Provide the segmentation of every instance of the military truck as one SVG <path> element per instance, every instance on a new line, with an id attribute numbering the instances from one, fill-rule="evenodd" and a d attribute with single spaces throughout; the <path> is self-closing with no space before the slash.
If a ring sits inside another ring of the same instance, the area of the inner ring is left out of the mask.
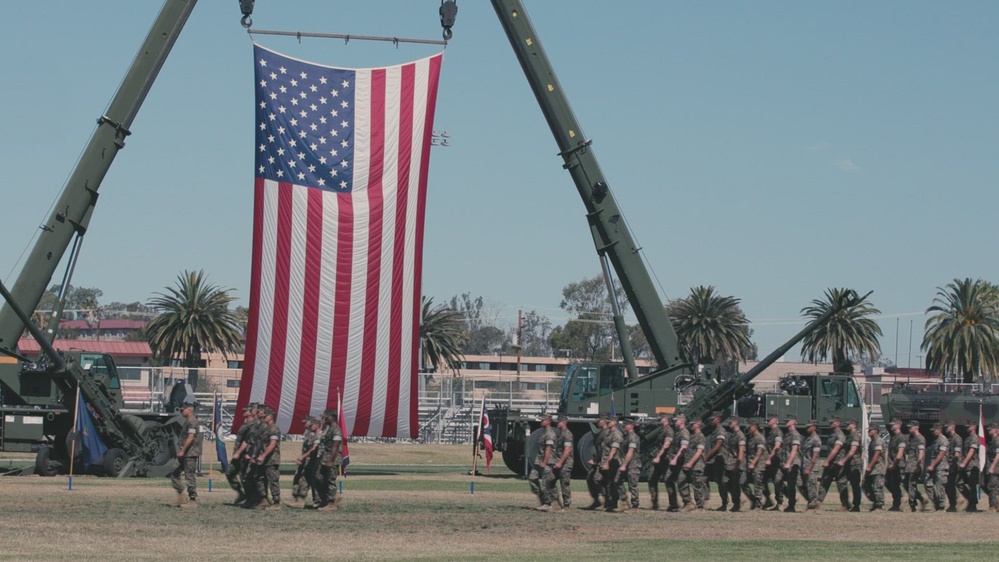
<path id="1" fill-rule="evenodd" d="M 964 427 L 971 425 L 977 426 L 981 417 L 986 425 L 999 419 L 999 396 L 976 386 L 966 385 L 950 385 L 943 383 L 920 384 L 916 383 L 897 383 L 892 386 L 890 391 L 879 396 L 883 420 L 898 419 L 908 422 L 917 422 L 923 432 L 927 434 L 932 425 L 949 419 L 957 423 L 960 434 L 965 434 Z"/>
<path id="2" fill-rule="evenodd" d="M 10 291 L 0 282 L 4 305 L 0 311 L 0 451 L 36 451 L 35 472 L 50 476 L 68 470 L 70 451 L 82 452 L 73 422 L 78 391 L 89 408 L 97 432 L 109 449 L 101 461 L 106 475 L 166 475 L 176 464 L 176 445 L 182 424 L 176 412 L 180 404 L 193 399 L 188 386 L 175 387 L 162 413 L 124 413 L 120 383 L 114 359 L 109 354 L 59 353 L 51 345 L 60 316 L 59 307 L 49 320 L 48 334 L 33 325 L 30 318 L 66 252 L 72 245 L 62 285 L 67 288 L 98 197 L 98 189 L 119 150 L 124 147 L 132 122 L 194 6 L 197 0 L 166 0 L 106 112 L 98 118 L 96 128 L 46 222 L 40 228 L 37 240 Z M 19 353 L 18 342 L 26 328 L 44 350 L 40 360 L 33 361 Z"/>
<path id="3" fill-rule="evenodd" d="M 713 410 L 731 413 L 738 400 L 755 416 L 791 413 L 825 422 L 832 416 L 863 417 L 862 404 L 848 397 L 858 395 L 854 381 L 848 376 L 816 377 L 799 388 L 799 394 L 765 394 L 752 399 L 752 379 L 827 318 L 818 318 L 752 370 L 734 377 L 721 377 L 713 365 L 694 365 L 685 358 L 674 330 L 607 181 L 598 164 L 591 140 L 584 135 L 521 0 L 490 0 L 555 139 L 564 168 L 569 172 L 585 207 L 586 219 L 608 286 L 612 286 L 611 269 L 616 275 L 650 345 L 657 367 L 653 373 L 638 377 L 619 305 L 611 296 L 623 363 L 586 363 L 569 366 L 565 377 L 558 412 L 570 415 L 570 428 L 577 441 L 575 449 L 580 458 L 575 464 L 574 476 L 581 476 L 590 453 L 597 414 L 611 411 L 641 418 L 637 432 L 648 442 L 659 433 L 653 418 L 660 412 L 683 412 L 689 417 L 706 418 Z M 496 407 L 490 409 L 494 443 L 502 452 L 505 463 L 512 471 L 523 474 L 536 446 L 538 422 L 515 411 Z M 855 306 L 867 298 L 853 295 L 837 307 Z"/>

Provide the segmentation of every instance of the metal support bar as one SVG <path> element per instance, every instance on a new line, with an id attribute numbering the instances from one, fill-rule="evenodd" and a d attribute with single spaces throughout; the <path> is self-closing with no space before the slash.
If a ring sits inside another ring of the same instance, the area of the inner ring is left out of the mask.
<path id="1" fill-rule="evenodd" d="M 447 40 L 438 40 L 407 38 L 379 36 L 340 34 L 312 33 L 296 31 L 296 32 L 269 30 L 249 29 L 247 31 L 251 36 L 256 34 L 265 35 L 288 36 L 295 37 L 300 40 L 303 37 L 319 38 L 342 39 L 347 43 L 351 40 L 374 41 L 390 42 L 397 45 L 400 43 L 411 43 L 437 45 L 447 46 Z"/>

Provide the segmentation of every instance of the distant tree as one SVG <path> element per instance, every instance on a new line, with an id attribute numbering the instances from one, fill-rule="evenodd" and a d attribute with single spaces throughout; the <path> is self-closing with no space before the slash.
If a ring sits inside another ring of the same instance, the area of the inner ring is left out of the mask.
<path id="1" fill-rule="evenodd" d="M 497 326 L 495 314 L 491 315 L 482 296 L 473 297 L 467 292 L 451 298 L 448 304 L 448 308 L 459 313 L 462 321 L 465 334 L 463 341 L 462 353 L 468 355 L 484 355 L 507 349 L 510 343 L 510 339 L 506 332 Z"/>
<path id="2" fill-rule="evenodd" d="M 442 367 L 446 367 L 459 374 L 463 356 L 461 350 L 463 346 L 465 334 L 463 329 L 461 313 L 450 308 L 445 304 L 433 306 L 433 299 L 425 296 L 422 299 L 422 307 L 420 333 L 422 353 L 423 371 L 436 371 Z"/>
<path id="3" fill-rule="evenodd" d="M 667 312 L 672 322 L 682 349 L 688 360 L 694 363 L 710 363 L 735 368 L 738 361 L 745 359 L 753 352 L 753 345 L 749 338 L 751 334 L 748 321 L 740 306 L 740 299 L 730 296 L 719 295 L 713 286 L 698 286 L 691 289 L 690 295 L 685 298 L 671 302 L 667 307 Z"/>
<path id="4" fill-rule="evenodd" d="M 937 296 L 926 312 L 933 315 L 926 321 L 924 336 L 921 349 L 926 352 L 926 369 L 944 376 L 950 373 L 958 373 L 965 382 L 975 382 L 976 377 L 985 380 L 992 380 L 999 369 L 999 287 L 981 279 L 956 279 L 945 287 L 937 289 Z"/>
<path id="5" fill-rule="evenodd" d="M 139 320 L 147 320 L 155 314 L 151 308 L 145 304 L 137 301 L 130 303 L 124 303 L 116 301 L 101 307 L 101 312 L 102 318 L 109 318 Z"/>
<path id="6" fill-rule="evenodd" d="M 552 356 L 552 351 L 549 342 L 549 336 L 552 330 L 551 321 L 545 316 L 532 310 L 523 314 L 521 318 L 520 342 L 522 354 L 527 356 L 544 357 Z"/>
<path id="7" fill-rule="evenodd" d="M 554 328 L 548 339 L 552 350 L 568 350 L 570 356 L 589 361 L 598 361 L 610 359 L 613 347 L 617 346 L 617 336 L 613 321 L 612 307 L 607 295 L 606 284 L 601 274 L 593 277 L 570 283 L 563 288 L 560 308 L 569 314 L 570 318 L 565 325 Z M 621 286 L 616 284 L 615 291 L 623 312 L 628 305 Z"/>
<path id="8" fill-rule="evenodd" d="M 853 355 L 880 356 L 881 350 L 879 341 L 882 331 L 876 322 L 870 317 L 881 312 L 867 301 L 863 301 L 852 306 L 848 306 L 840 310 L 802 340 L 801 357 L 811 363 L 824 362 L 831 357 L 835 372 L 853 372 L 853 362 L 849 359 Z M 825 300 L 814 299 L 811 305 L 802 309 L 803 316 L 813 319 L 818 318 L 834 307 L 835 303 L 859 298 L 855 290 L 842 288 L 830 288 L 825 291 Z"/>
<path id="9" fill-rule="evenodd" d="M 150 299 L 149 306 L 160 314 L 147 324 L 146 331 L 155 356 L 162 361 L 179 358 L 183 366 L 188 368 L 188 383 L 197 391 L 199 367 L 203 352 L 221 352 L 224 356 L 237 351 L 242 333 L 235 314 L 228 308 L 234 299 L 230 294 L 232 289 L 222 288 L 208 282 L 203 271 L 185 271 L 177 277 L 177 287 L 166 287 L 168 293 L 157 293 L 157 297 Z"/>
<path id="10" fill-rule="evenodd" d="M 634 356 L 637 359 L 655 360 L 650 345 L 640 325 L 636 324 L 629 326 L 630 340 Z"/>

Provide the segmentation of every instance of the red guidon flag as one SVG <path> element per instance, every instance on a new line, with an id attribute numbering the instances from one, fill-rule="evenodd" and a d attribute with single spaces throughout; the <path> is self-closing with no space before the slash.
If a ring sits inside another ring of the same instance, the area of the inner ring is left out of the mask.
<path id="1" fill-rule="evenodd" d="M 369 69 L 341 69 L 296 60 L 255 45 L 255 171 L 250 312 L 238 408 L 251 401 L 265 403 L 276 409 L 276 421 L 283 432 L 301 433 L 303 417 L 337 407 L 337 388 L 343 389 L 342 413 L 350 436 L 413 437 L 417 435 L 417 382 L 421 268 L 426 189 L 433 119 L 442 54 L 392 67 Z"/>

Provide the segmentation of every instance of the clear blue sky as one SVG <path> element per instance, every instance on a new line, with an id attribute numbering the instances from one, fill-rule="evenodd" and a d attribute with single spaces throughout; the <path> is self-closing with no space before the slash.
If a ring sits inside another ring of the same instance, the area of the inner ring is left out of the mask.
<path id="1" fill-rule="evenodd" d="M 917 366 L 923 323 L 937 288 L 960 276 L 999 281 L 996 253 L 999 101 L 999 2 L 875 2 L 534 2 L 527 7 L 570 100 L 666 298 L 682 298 L 692 286 L 708 284 L 741 299 L 764 355 L 800 328 L 799 310 L 832 286 L 874 291 L 887 355 L 900 364 Z M 201 0 L 155 84 L 104 184 L 74 284 L 103 288 L 105 302 L 145 300 L 170 284 L 183 269 L 202 269 L 248 305 L 253 163 L 253 55 L 234 0 Z M 489 3 L 463 0 L 445 58 L 435 127 L 452 134 L 452 145 L 432 153 L 425 246 L 424 293 L 440 301 L 465 291 L 484 296 L 501 322 L 515 322 L 517 309 L 534 309 L 560 323 L 558 305 L 563 285 L 600 272 L 577 194 L 556 153 L 557 149 Z M 0 35 L 3 115 L 0 274 L 6 280 L 64 182 L 159 8 L 158 0 L 4 2 L 4 33 Z M 259 0 L 254 18 L 256 28 L 439 38 L 438 0 L 296 1 Z M 380 66 L 436 53 L 434 47 L 260 36 L 260 43 L 287 54 L 337 66 Z"/>

